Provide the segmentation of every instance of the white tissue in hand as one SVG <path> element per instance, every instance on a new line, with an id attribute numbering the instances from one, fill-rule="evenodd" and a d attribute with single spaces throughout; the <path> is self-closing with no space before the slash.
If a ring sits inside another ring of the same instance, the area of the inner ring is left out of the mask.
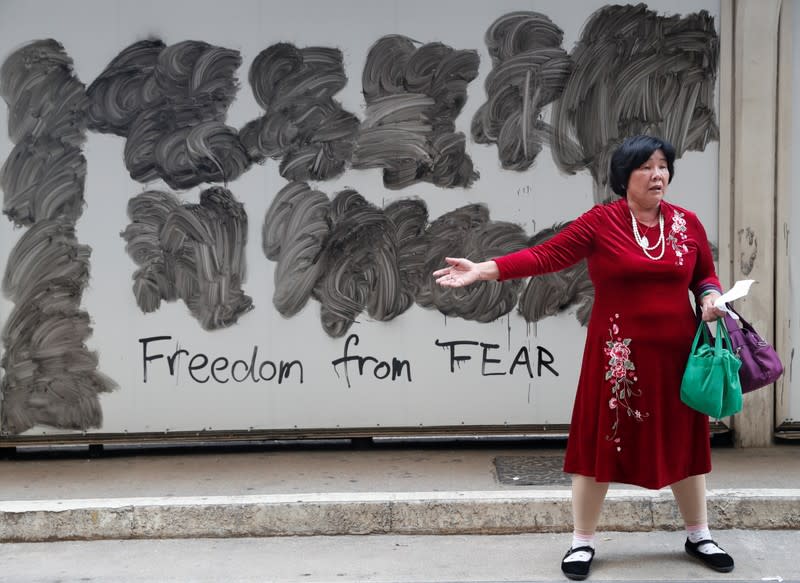
<path id="1" fill-rule="evenodd" d="M 740 280 L 735 282 L 734 286 L 715 300 L 714 306 L 730 314 L 733 318 L 739 320 L 738 316 L 729 309 L 726 304 L 727 303 L 746 296 L 749 292 L 751 286 L 755 280 Z"/>

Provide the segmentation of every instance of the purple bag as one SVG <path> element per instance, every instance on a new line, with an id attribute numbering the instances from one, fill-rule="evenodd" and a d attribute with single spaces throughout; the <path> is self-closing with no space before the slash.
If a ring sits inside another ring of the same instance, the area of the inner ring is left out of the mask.
<path id="1" fill-rule="evenodd" d="M 741 365 L 739 372 L 742 394 L 773 384 L 785 372 L 776 350 L 756 332 L 752 325 L 748 322 L 734 309 L 729 305 L 730 309 L 741 318 L 738 322 L 729 314 L 725 315 L 724 319 L 730 338 L 733 351 L 741 360 Z"/>

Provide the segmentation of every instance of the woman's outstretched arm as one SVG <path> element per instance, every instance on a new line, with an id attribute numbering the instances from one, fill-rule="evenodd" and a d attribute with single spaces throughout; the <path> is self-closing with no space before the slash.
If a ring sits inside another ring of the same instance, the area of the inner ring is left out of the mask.
<path id="1" fill-rule="evenodd" d="M 593 243 L 595 234 L 602 224 L 604 209 L 599 205 L 583 214 L 546 242 L 538 245 L 486 261 L 477 263 L 464 258 L 445 258 L 448 266 L 438 270 L 433 273 L 437 283 L 446 287 L 463 287 L 479 281 L 503 280 L 538 275 L 563 269 L 578 262 L 590 253 Z"/>

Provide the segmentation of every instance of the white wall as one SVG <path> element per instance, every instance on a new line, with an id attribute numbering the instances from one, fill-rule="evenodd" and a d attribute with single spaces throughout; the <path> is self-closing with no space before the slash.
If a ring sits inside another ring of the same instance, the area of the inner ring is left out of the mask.
<path id="1" fill-rule="evenodd" d="M 130 179 L 122 162 L 124 139 L 90 132 L 84 152 L 88 161 L 86 208 L 77 225 L 78 240 L 92 247 L 90 287 L 84 292 L 84 305 L 95 325 L 88 347 L 100 353 L 100 368 L 121 386 L 113 393 L 102 395 L 103 433 L 300 428 L 392 427 L 568 424 L 585 332 L 571 313 L 528 326 L 515 312 L 487 325 L 455 319 L 416 306 L 389 323 L 371 322 L 365 313 L 351 330 L 361 341 L 351 352 L 389 361 L 394 357 L 410 361 L 413 380 L 377 380 L 371 373 L 360 376 L 350 366 L 350 387 L 330 363 L 343 355 L 345 338 L 331 339 L 320 328 L 318 303 L 312 301 L 295 318 L 283 319 L 271 305 L 274 266 L 261 252 L 261 223 L 273 196 L 285 183 L 274 160 L 252 168 L 228 187 L 247 209 L 250 225 L 247 253 L 248 277 L 244 287 L 257 306 L 228 329 L 204 332 L 181 301 L 168 304 L 145 316 L 135 305 L 130 282 L 135 267 L 119 235 L 128 223 L 125 204 L 144 187 Z M 0 60 L 29 40 L 52 37 L 61 42 L 74 61 L 76 74 L 87 86 L 119 51 L 134 41 L 154 35 L 168 44 L 191 38 L 242 51 L 241 92 L 229 110 L 227 123 L 237 128 L 261 114 L 245 80 L 250 63 L 260 51 L 277 41 L 342 48 L 349 82 L 337 98 L 346 109 L 364 118 L 360 76 L 370 45 L 383 35 L 397 33 L 425 42 L 440 41 L 455 48 L 477 49 L 481 59 L 479 77 L 469 85 L 469 99 L 456 124 L 468 136 L 473 113 L 486 99 L 482 84 L 492 65 L 482 37 L 493 19 L 514 9 L 546 12 L 565 32 L 564 48 L 570 51 L 587 16 L 604 2 L 540 2 L 504 0 L 480 2 L 413 0 L 377 2 L 365 0 L 266 2 L 255 0 L 230 2 L 145 0 L 137 2 L 98 0 L 79 2 L 6 0 L 0 4 Z M 346 187 L 353 187 L 378 207 L 402 197 L 421 197 L 428 206 L 431 220 L 464 204 L 485 202 L 493 219 L 520 223 L 528 235 L 557 221 L 570 220 L 592 205 L 592 182 L 587 171 L 570 178 L 559 173 L 546 149 L 528 172 L 516 173 L 500 169 L 496 148 L 467 141 L 467 149 L 482 177 L 471 189 L 444 189 L 423 183 L 399 192 L 383 189 L 380 172 L 350 170 L 337 179 L 314 185 L 330 196 Z M 152 346 L 166 353 L 180 347 L 194 353 L 248 360 L 256 344 L 262 359 L 303 362 L 305 381 L 194 383 L 184 367 L 176 378 L 169 375 L 163 359 L 151 363 L 147 382 L 143 382 L 141 338 L 168 335 L 172 340 Z M 681 160 L 670 193 L 671 201 L 697 211 L 714 243 L 717 237 L 717 144 L 712 142 L 704 153 L 690 152 Z M 506 373 L 519 349 L 543 346 L 554 355 L 558 378 L 547 372 L 532 379 L 519 367 L 514 375 L 482 376 L 479 348 L 463 349 L 472 359 L 450 373 L 448 353 L 434 341 L 470 340 L 499 345 L 489 356 L 502 361 L 489 369 Z M 659 1 L 649 6 L 677 13 L 706 9 L 718 16 L 719 1 Z M 0 269 L 5 269 L 9 251 L 25 230 L 14 230 L 4 216 L 0 223 Z M 5 105 L 0 103 L 0 161 L 10 153 Z M 14 305 L 0 297 L 0 325 Z M 39 426 L 30 435 L 70 433 Z M 180 194 L 184 201 L 196 200 L 199 188 Z M 800 144 L 799 115 L 795 117 L 795 144 Z M 800 163 L 793 185 L 800 195 Z M 798 306 L 795 302 L 793 323 L 797 340 Z M 794 417 L 800 419 L 800 400 L 793 405 Z M 794 250 L 800 255 L 800 240 L 793 238 Z M 800 80 L 800 55 L 794 63 Z"/>

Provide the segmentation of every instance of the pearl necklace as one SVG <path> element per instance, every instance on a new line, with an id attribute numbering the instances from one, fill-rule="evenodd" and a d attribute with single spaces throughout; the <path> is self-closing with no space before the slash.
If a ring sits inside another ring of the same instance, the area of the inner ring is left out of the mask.
<path id="1" fill-rule="evenodd" d="M 659 222 L 660 236 L 654 245 L 650 246 L 649 241 L 646 236 L 642 236 L 639 231 L 636 219 L 631 209 L 629 209 L 634 237 L 636 241 L 646 256 L 652 260 L 658 260 L 662 258 L 665 252 L 664 221 L 663 215 L 659 210 Z M 649 252 L 658 248 L 661 245 L 661 252 L 656 256 L 651 255 Z"/>

